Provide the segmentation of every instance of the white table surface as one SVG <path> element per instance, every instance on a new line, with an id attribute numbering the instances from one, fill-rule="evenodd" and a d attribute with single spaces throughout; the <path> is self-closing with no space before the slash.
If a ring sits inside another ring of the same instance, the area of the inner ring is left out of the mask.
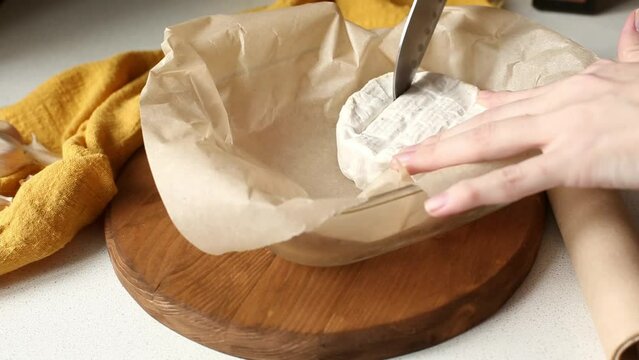
<path id="1" fill-rule="evenodd" d="M 101 226 L 96 224 L 84 231 L 66 247 L 53 256 L 0 278 L 0 359 L 218 359 L 232 358 L 195 343 L 166 328 L 144 312 L 118 282 L 110 265 Z M 121 51 L 159 48 L 164 27 L 194 17 L 217 13 L 228 13 L 269 2 L 265 0 L 220 1 L 216 0 L 7 0 L 0 7 L 0 106 L 17 101 L 44 80 L 62 70 L 83 62 L 101 59 Z M 445 343 L 401 358 L 414 359 L 602 359 L 603 353 L 559 233 L 553 220 L 549 219 L 538 259 L 529 277 L 501 311 L 484 323 Z M 633 7 L 639 7 L 639 0 L 627 1 L 608 12 L 595 17 L 538 12 L 530 6 L 531 0 L 506 0 L 509 8 L 534 19 L 592 49 L 604 57 L 614 57 L 618 32 L 626 16 Z M 639 218 L 639 196 L 627 196 L 635 218 Z"/>

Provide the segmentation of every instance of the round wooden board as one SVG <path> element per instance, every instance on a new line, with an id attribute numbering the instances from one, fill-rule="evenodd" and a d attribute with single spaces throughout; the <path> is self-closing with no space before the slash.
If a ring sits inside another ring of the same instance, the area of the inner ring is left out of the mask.
<path id="1" fill-rule="evenodd" d="M 363 262 L 341 267 L 317 268 L 298 265 L 276 257 L 266 249 L 215 256 L 200 252 L 180 235 L 170 220 L 154 185 L 145 154 L 141 150 L 128 163 L 118 181 L 119 193 L 112 203 L 106 222 L 107 245 L 115 271 L 124 286 L 139 304 L 157 320 L 186 337 L 222 352 L 249 359 L 328 359 L 385 358 L 411 352 L 437 344 L 474 326 L 498 310 L 523 280 L 534 262 L 542 234 L 544 210 L 542 196 L 527 198 L 500 211 L 457 230 Z"/>

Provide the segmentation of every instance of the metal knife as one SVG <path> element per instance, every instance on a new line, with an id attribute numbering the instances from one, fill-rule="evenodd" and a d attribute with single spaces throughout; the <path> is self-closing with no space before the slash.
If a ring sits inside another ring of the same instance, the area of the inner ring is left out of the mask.
<path id="1" fill-rule="evenodd" d="M 445 0 L 414 0 L 404 27 L 400 42 L 400 47 L 396 63 L 394 78 L 393 98 L 395 99 L 409 89 L 415 74 L 423 58 L 445 4 Z"/>
<path id="2" fill-rule="evenodd" d="M 394 76 L 393 96 L 394 100 L 410 88 L 414 76 L 425 53 L 437 23 L 444 8 L 445 0 L 414 0 L 402 33 Z M 343 214 L 353 213 L 382 205 L 395 200 L 416 194 L 422 191 L 417 185 L 413 184 L 385 192 L 370 198 L 362 203 L 344 210 Z"/>

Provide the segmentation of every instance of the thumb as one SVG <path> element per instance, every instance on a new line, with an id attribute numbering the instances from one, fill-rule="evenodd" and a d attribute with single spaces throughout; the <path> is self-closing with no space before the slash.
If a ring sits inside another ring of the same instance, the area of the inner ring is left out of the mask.
<path id="1" fill-rule="evenodd" d="M 628 17 L 622 29 L 618 45 L 618 60 L 622 62 L 639 62 L 639 9 L 632 12 Z"/>

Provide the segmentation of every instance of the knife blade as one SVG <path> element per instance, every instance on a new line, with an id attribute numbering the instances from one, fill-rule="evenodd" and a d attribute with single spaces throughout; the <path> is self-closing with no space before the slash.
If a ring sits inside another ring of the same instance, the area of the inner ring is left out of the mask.
<path id="1" fill-rule="evenodd" d="M 415 74 L 423 58 L 445 4 L 445 0 L 414 0 L 404 27 L 400 42 L 400 46 L 395 68 L 394 77 L 393 98 L 396 99 L 407 90 L 410 88 Z"/>

